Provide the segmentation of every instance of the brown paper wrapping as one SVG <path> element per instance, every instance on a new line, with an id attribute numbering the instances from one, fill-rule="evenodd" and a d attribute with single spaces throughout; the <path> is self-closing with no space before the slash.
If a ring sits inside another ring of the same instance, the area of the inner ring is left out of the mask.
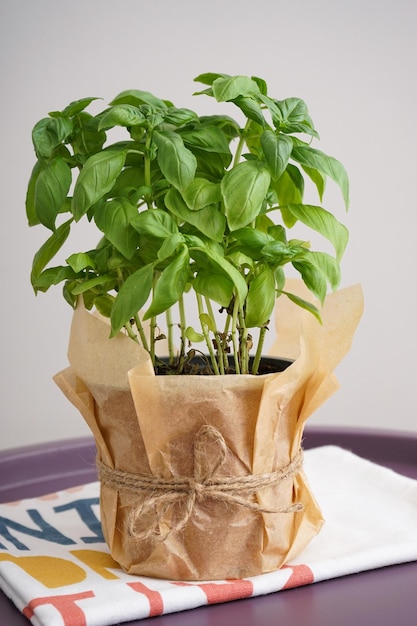
<path id="1" fill-rule="evenodd" d="M 193 452 L 197 434 L 202 426 L 210 425 L 220 432 L 227 446 L 225 461 L 216 471 L 216 478 L 229 477 L 261 476 L 286 466 L 299 453 L 305 421 L 338 387 L 333 370 L 349 349 L 363 307 L 361 287 L 356 286 L 329 295 L 324 308 L 322 325 L 311 315 L 281 298 L 277 302 L 276 315 L 278 336 L 271 352 L 296 359 L 284 372 L 258 376 L 155 376 L 146 352 L 124 335 L 108 340 L 109 328 L 106 322 L 78 307 L 74 313 L 68 353 L 70 367 L 56 375 L 55 380 L 70 401 L 80 410 L 95 437 L 99 460 L 111 468 L 132 474 L 160 477 L 165 480 L 193 476 Z M 190 519 L 180 531 L 169 534 L 164 540 L 154 537 L 139 541 L 127 532 L 132 509 L 149 497 L 146 493 L 139 497 L 102 483 L 100 500 L 103 531 L 114 559 L 130 574 L 181 580 L 201 580 L 247 577 L 274 570 L 299 553 L 319 531 L 323 523 L 321 513 L 302 469 L 294 475 L 249 497 L 250 502 L 267 510 L 286 509 L 295 503 L 302 503 L 302 511 L 279 513 L 254 511 L 246 507 L 210 498 L 195 502 Z M 155 506 L 160 534 L 165 535 L 178 514 L 178 506 Z M 208 443 L 205 461 L 208 467 L 216 465 L 217 447 Z M 149 512 L 139 518 L 140 533 L 156 520 Z M 287 288 L 292 291 L 299 290 L 298 281 Z"/>

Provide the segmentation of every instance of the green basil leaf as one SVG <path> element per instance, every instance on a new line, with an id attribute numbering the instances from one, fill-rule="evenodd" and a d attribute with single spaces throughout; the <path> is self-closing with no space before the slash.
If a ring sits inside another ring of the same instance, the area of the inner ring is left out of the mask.
<path id="1" fill-rule="evenodd" d="M 214 333 L 215 333 L 217 329 L 215 321 L 211 316 L 206 313 L 201 313 L 199 316 L 200 323 L 203 325 L 206 325 L 208 330 Z"/>
<path id="2" fill-rule="evenodd" d="M 337 259 L 327 253 L 315 251 L 307 251 L 307 257 L 310 263 L 316 267 L 324 276 L 326 280 L 331 286 L 332 290 L 336 290 L 339 286 L 341 278 L 341 274 L 340 265 Z"/>
<path id="3" fill-rule="evenodd" d="M 40 221 L 35 208 L 35 201 L 34 199 L 36 182 L 41 172 L 43 171 L 44 167 L 41 161 L 37 161 L 34 166 L 29 180 L 26 195 L 25 205 L 26 209 L 26 214 L 29 226 L 39 225 Z"/>
<path id="4" fill-rule="evenodd" d="M 286 276 L 284 270 L 282 266 L 278 266 L 278 267 L 274 269 L 274 274 L 276 287 L 277 297 L 278 297 L 280 292 L 284 289 L 286 281 Z"/>
<path id="5" fill-rule="evenodd" d="M 281 111 L 277 104 L 277 101 L 265 94 L 261 93 L 259 97 L 260 102 L 267 107 L 272 118 L 275 127 L 278 129 L 280 128 L 280 125 L 283 120 L 282 112 Z"/>
<path id="6" fill-rule="evenodd" d="M 62 247 L 69 235 L 70 231 L 70 226 L 74 218 L 70 218 L 70 219 L 57 228 L 41 247 L 35 255 L 33 261 L 31 275 L 31 282 L 34 287 L 36 293 L 36 282 L 42 271 L 50 261 Z"/>
<path id="7" fill-rule="evenodd" d="M 110 318 L 115 298 L 108 294 L 104 295 L 96 296 L 94 303 L 96 308 L 99 313 L 105 317 Z"/>
<path id="8" fill-rule="evenodd" d="M 226 219 L 219 209 L 218 205 L 209 205 L 197 211 L 192 211 L 188 207 L 180 193 L 174 189 L 170 189 L 165 196 L 165 203 L 169 211 L 179 218 L 183 222 L 190 224 L 198 229 L 202 233 L 215 241 L 222 242 Z"/>
<path id="9" fill-rule="evenodd" d="M 110 274 L 102 274 L 98 276 L 94 276 L 93 278 L 77 282 L 76 286 L 72 288 L 72 294 L 77 296 L 85 293 L 99 286 L 103 286 L 104 290 L 108 290 L 116 286 L 117 280 L 114 275 L 109 273 Z"/>
<path id="10" fill-rule="evenodd" d="M 298 124 L 307 123 L 314 130 L 314 124 L 309 114 L 307 105 L 301 98 L 291 97 L 280 101 L 275 101 L 275 105 L 279 110 L 281 114 L 281 122 L 283 125 L 300 123 Z"/>
<path id="11" fill-rule="evenodd" d="M 61 158 L 54 158 L 40 171 L 35 184 L 34 195 L 34 206 L 39 222 L 51 230 L 55 230 L 55 221 L 64 204 L 68 194 L 72 180 L 71 170 L 67 163 Z"/>
<path id="12" fill-rule="evenodd" d="M 194 96 L 199 95 L 206 95 L 212 97 L 213 97 L 213 91 L 211 87 L 209 87 L 209 88 L 195 92 L 193 94 Z"/>
<path id="13" fill-rule="evenodd" d="M 108 201 L 103 208 L 101 208 L 95 212 L 94 219 L 97 225 L 116 249 L 128 259 L 132 258 L 139 244 L 139 236 L 132 224 L 133 220 L 137 217 L 137 209 L 131 205 L 127 199 L 123 198 Z"/>
<path id="14" fill-rule="evenodd" d="M 64 283 L 64 285 L 62 291 L 64 299 L 74 310 L 77 305 L 78 297 L 73 295 L 71 290 L 76 285 L 75 281 L 69 280 Z M 83 297 L 84 302 L 85 304 L 85 301 Z"/>
<path id="15" fill-rule="evenodd" d="M 221 187 L 224 200 L 225 210 L 227 220 L 230 230 L 233 231 L 246 226 L 252 222 L 262 210 L 264 201 L 269 188 L 271 178 L 269 172 L 260 164 L 256 161 L 251 160 L 239 164 L 234 168 L 226 173 L 221 183 Z"/>
<path id="16" fill-rule="evenodd" d="M 151 292 L 153 280 L 153 264 L 148 264 L 137 270 L 126 279 L 119 291 L 116 297 L 112 308 L 111 317 L 111 337 L 114 337 L 128 321 L 142 309 L 148 299 Z"/>
<path id="17" fill-rule="evenodd" d="M 32 131 L 32 139 L 36 154 L 39 159 L 51 157 L 55 149 L 68 138 L 72 131 L 73 127 L 72 121 L 64 117 L 58 117 L 54 118 L 43 118 L 35 125 Z"/>
<path id="18" fill-rule="evenodd" d="M 201 333 L 196 332 L 191 326 L 188 326 L 185 331 L 185 337 L 192 343 L 199 343 L 204 341 L 204 335 Z"/>
<path id="19" fill-rule="evenodd" d="M 212 271 L 201 268 L 195 277 L 193 283 L 193 289 L 198 293 L 224 307 L 228 307 L 232 299 L 234 289 L 233 281 L 228 276 L 223 273 L 216 273 L 215 270 Z"/>
<path id="20" fill-rule="evenodd" d="M 227 254 L 228 260 L 237 268 L 241 271 L 249 269 L 253 269 L 255 265 L 253 257 L 250 256 L 245 253 L 235 249 L 231 249 Z"/>
<path id="21" fill-rule="evenodd" d="M 263 257 L 262 250 L 266 244 L 273 240 L 273 238 L 267 234 L 258 230 L 247 227 L 246 228 L 240 229 L 233 232 L 233 235 L 235 239 L 235 243 L 233 244 L 232 249 L 237 249 L 256 261 Z"/>
<path id="22" fill-rule="evenodd" d="M 233 139 L 240 137 L 240 126 L 236 120 L 229 116 L 225 115 L 220 115 L 215 115 L 200 116 L 200 122 L 203 128 L 208 126 L 218 128 L 227 139 L 228 143 Z"/>
<path id="23" fill-rule="evenodd" d="M 278 128 L 282 133 L 289 134 L 300 133 L 304 133 L 316 138 L 319 138 L 319 135 L 315 129 L 310 126 L 307 122 L 298 123 L 287 123 L 284 125 L 279 125 Z"/>
<path id="24" fill-rule="evenodd" d="M 170 215 L 165 211 L 161 209 L 149 209 L 139 213 L 131 222 L 132 226 L 141 234 L 163 239 L 169 237 L 178 233 L 178 228 L 176 223 Z"/>
<path id="25" fill-rule="evenodd" d="M 232 156 L 224 155 L 213 152 L 205 152 L 194 147 L 193 152 L 197 159 L 197 165 L 196 176 L 206 178 L 215 182 L 221 180 L 225 173 L 225 170 L 231 162 Z"/>
<path id="26" fill-rule="evenodd" d="M 220 77 L 215 79 L 212 86 L 214 96 L 218 102 L 224 102 L 234 100 L 240 96 L 252 96 L 260 94 L 259 88 L 256 82 L 247 76 L 234 76 L 230 77 Z"/>
<path id="27" fill-rule="evenodd" d="M 287 244 L 287 238 L 285 229 L 282 225 L 278 224 L 276 225 L 274 224 L 268 228 L 267 232 L 274 240 L 282 242 L 286 244 Z"/>
<path id="28" fill-rule="evenodd" d="M 110 103 L 111 106 L 122 104 L 129 104 L 135 106 L 140 106 L 144 104 L 148 105 L 155 109 L 167 109 L 167 104 L 162 100 L 150 93 L 150 92 L 138 90 L 125 90 L 117 95 Z"/>
<path id="29" fill-rule="evenodd" d="M 326 185 L 326 179 L 318 170 L 306 166 L 302 166 L 302 168 L 316 186 L 320 201 L 322 201 Z"/>
<path id="30" fill-rule="evenodd" d="M 258 124 L 262 127 L 268 126 L 263 113 L 262 109 L 259 104 L 254 98 L 242 96 L 240 96 L 233 100 L 234 104 L 241 110 L 248 119 L 252 120 Z"/>
<path id="31" fill-rule="evenodd" d="M 189 221 L 189 223 L 196 227 L 203 235 L 217 242 L 221 242 L 223 239 L 226 222 L 226 218 L 220 210 L 218 204 L 213 205 L 209 205 L 205 207 L 197 212 L 190 212 L 194 215 Z"/>
<path id="32" fill-rule="evenodd" d="M 198 115 L 194 111 L 185 108 L 181 108 L 169 107 L 164 114 L 164 122 L 176 126 L 176 127 L 191 123 L 192 122 L 198 122 L 199 120 Z"/>
<path id="33" fill-rule="evenodd" d="M 225 78 L 229 76 L 227 74 L 213 73 L 204 73 L 197 76 L 194 80 L 195 82 L 199 82 L 203 84 L 209 85 L 211 86 L 216 79 L 221 78 Z"/>
<path id="34" fill-rule="evenodd" d="M 67 117 L 72 117 L 77 115 L 83 111 L 88 107 L 90 103 L 96 100 L 101 99 L 96 97 L 87 97 L 71 102 L 62 112 L 62 116 Z"/>
<path id="35" fill-rule="evenodd" d="M 349 205 L 349 180 L 345 168 L 337 159 L 333 158 L 318 150 L 306 145 L 300 145 L 293 148 L 292 154 L 292 158 L 304 166 L 312 168 L 317 170 L 323 174 L 328 175 L 340 188 L 347 209 Z"/>
<path id="36" fill-rule="evenodd" d="M 185 146 L 181 136 L 177 133 L 169 131 L 161 132 L 155 131 L 152 136 L 158 148 L 157 155 L 158 163 L 165 178 L 176 188 L 182 191 L 188 187 L 194 178 L 197 166 L 196 156 Z"/>
<path id="37" fill-rule="evenodd" d="M 262 95 L 266 95 L 267 93 L 267 84 L 265 80 L 259 77 L 255 76 L 251 76 L 252 80 L 255 81 L 258 86 L 259 90 Z"/>
<path id="38" fill-rule="evenodd" d="M 175 304 L 180 299 L 184 292 L 191 275 L 190 268 L 190 259 L 187 247 L 183 246 L 183 248 L 176 258 L 163 270 L 156 284 L 151 304 L 144 316 L 144 320 L 154 317 L 165 311 Z"/>
<path id="39" fill-rule="evenodd" d="M 278 180 L 286 170 L 293 146 L 292 139 L 282 134 L 277 134 L 270 130 L 265 130 L 261 136 L 261 145 L 273 180 Z"/>
<path id="40" fill-rule="evenodd" d="M 348 242 L 349 236 L 348 229 L 335 218 L 332 214 L 321 207 L 312 205 L 298 204 L 289 204 L 286 209 L 298 220 L 310 228 L 314 230 L 330 241 L 334 247 L 336 252 L 336 258 L 340 261 Z"/>
<path id="41" fill-rule="evenodd" d="M 76 274 L 70 267 L 66 266 L 55 266 L 47 269 L 43 271 L 37 276 L 36 281 L 33 285 L 36 292 L 46 292 L 52 285 L 56 285 L 65 280 L 68 280 L 76 278 Z"/>
<path id="42" fill-rule="evenodd" d="M 300 261 L 296 261 L 292 263 L 295 269 L 300 272 L 303 281 L 307 287 L 317 298 L 323 305 L 327 292 L 327 282 L 325 277 L 321 271 L 313 264 L 308 261 L 308 257 Z"/>
<path id="43" fill-rule="evenodd" d="M 133 204 L 137 203 L 140 198 L 151 192 L 151 188 L 144 185 L 144 167 L 128 166 L 129 167 L 124 167 L 114 184 L 108 195 L 112 198 L 122 197 L 129 198 Z"/>
<path id="44" fill-rule="evenodd" d="M 304 247 L 300 245 L 296 245 L 277 240 L 272 240 L 265 244 L 261 251 L 262 257 L 275 265 L 282 265 L 297 258 L 304 253 Z"/>
<path id="45" fill-rule="evenodd" d="M 95 264 L 91 257 L 90 257 L 88 253 L 75 253 L 66 259 L 66 261 L 71 268 L 75 273 L 78 273 L 85 269 L 89 267 L 91 268 L 95 268 Z"/>
<path id="46" fill-rule="evenodd" d="M 275 223 L 267 214 L 263 213 L 256 218 L 255 223 L 255 229 L 263 233 L 267 233 L 269 228 L 275 225 Z"/>
<path id="47" fill-rule="evenodd" d="M 105 150 L 105 151 L 92 155 L 86 162 L 83 168 L 80 172 L 74 188 L 71 210 L 77 222 L 84 214 L 97 202 L 102 198 L 111 190 L 124 166 L 127 154 L 126 151 Z"/>
<path id="48" fill-rule="evenodd" d="M 229 155 L 231 154 L 227 137 L 219 127 L 215 125 L 206 125 L 190 130 L 179 131 L 185 145 L 191 148 L 196 148 L 208 152 L 212 152 Z"/>
<path id="49" fill-rule="evenodd" d="M 294 303 L 298 306 L 308 311 L 316 317 L 316 318 L 321 324 L 321 317 L 319 309 L 315 305 L 292 293 L 281 290 L 281 293 L 285 295 Z"/>
<path id="50" fill-rule="evenodd" d="M 272 182 L 271 186 L 277 194 L 278 200 L 280 205 L 286 205 L 290 203 L 302 203 L 304 192 L 304 180 L 301 173 L 297 167 L 289 163 L 287 167 L 278 180 Z M 286 222 L 287 227 L 293 225 Z"/>
<path id="51" fill-rule="evenodd" d="M 198 264 L 197 271 L 208 272 L 225 276 L 233 284 L 233 292 L 242 304 L 245 300 L 247 293 L 247 287 L 245 279 L 237 269 L 217 251 L 215 246 L 209 245 L 203 247 L 196 250 L 190 250 L 191 255 L 195 258 Z"/>
<path id="52" fill-rule="evenodd" d="M 258 266 L 254 279 L 250 281 L 248 294 L 246 300 L 246 306 L 245 323 L 248 328 L 259 327 L 265 325 L 269 321 L 275 305 L 275 280 L 273 271 L 266 265 Z"/>
<path id="53" fill-rule="evenodd" d="M 119 105 L 115 105 L 99 116 L 98 130 L 108 129 L 116 126 L 129 127 L 143 124 L 146 120 L 146 118 L 139 108 L 135 106 L 127 104 L 121 104 Z"/>
<path id="54" fill-rule="evenodd" d="M 98 129 L 99 121 L 98 119 L 85 112 L 81 112 L 74 120 L 74 130 L 71 136 L 71 144 L 77 157 L 82 156 L 85 162 L 85 157 L 100 151 L 103 147 L 107 138 L 105 132 Z"/>
<path id="55" fill-rule="evenodd" d="M 184 191 L 182 195 L 190 210 L 199 210 L 209 205 L 217 203 L 221 200 L 221 194 L 220 185 L 217 183 L 213 183 L 203 178 L 195 178 L 191 183 Z"/>
<path id="56" fill-rule="evenodd" d="M 183 234 L 184 240 L 188 248 L 194 247 L 195 248 L 203 248 L 205 244 L 204 240 L 200 237 L 193 233 L 185 233 Z"/>
<path id="57" fill-rule="evenodd" d="M 158 251 L 157 256 L 159 261 L 163 261 L 167 259 L 175 254 L 179 246 L 185 242 L 185 238 L 181 233 L 177 232 L 177 233 L 171 235 L 164 240 Z"/>

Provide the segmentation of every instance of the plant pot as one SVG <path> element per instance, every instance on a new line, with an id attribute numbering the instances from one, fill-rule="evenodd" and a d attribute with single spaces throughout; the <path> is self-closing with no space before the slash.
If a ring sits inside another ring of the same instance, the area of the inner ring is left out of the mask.
<path id="1" fill-rule="evenodd" d="M 98 372 L 85 372 L 82 379 L 72 367 L 56 376 L 56 381 L 69 398 L 83 413 L 96 439 L 101 485 L 101 520 L 104 534 L 114 559 L 130 574 L 185 580 L 223 579 L 251 576 L 276 569 L 306 545 L 318 531 L 322 523 L 320 512 L 308 488 L 301 466 L 302 457 L 300 451 L 302 428 L 282 395 L 281 377 L 292 378 L 290 362 L 277 362 L 281 372 L 263 375 L 189 376 L 154 376 L 143 373 L 143 365 L 129 368 L 128 388 L 117 380 L 117 369 L 112 373 L 117 342 L 107 339 L 108 328 L 100 339 L 108 351 L 102 383 Z M 104 359 L 103 347 L 92 350 L 91 336 L 72 360 L 88 369 L 88 359 L 95 365 L 99 354 Z M 100 332 L 103 322 L 85 313 L 88 324 L 97 325 Z M 131 340 L 121 336 L 122 347 L 131 349 Z"/>
<path id="2" fill-rule="evenodd" d="M 338 317 L 321 325 L 308 319 L 301 326 L 300 352 L 294 362 L 279 362 L 280 372 L 257 375 L 194 376 L 188 375 L 156 376 L 139 346 L 124 335 L 109 339 L 108 324 L 77 307 L 74 314 L 68 355 L 71 366 L 55 377 L 57 384 L 85 418 L 96 439 L 101 487 L 100 507 L 103 531 L 113 557 L 129 574 L 180 580 L 202 580 L 248 577 L 275 570 L 300 553 L 320 530 L 324 520 L 303 472 L 301 445 L 305 421 L 338 387 L 332 371 L 347 349 L 346 334 L 340 346 L 334 341 L 336 328 L 345 333 L 346 319 L 340 312 L 340 301 L 347 297 L 343 294 L 333 302 Z"/>
<path id="3" fill-rule="evenodd" d="M 251 576 L 276 569 L 300 548 L 305 546 L 319 529 L 322 523 L 319 511 L 306 485 L 301 466 L 300 431 L 293 437 L 293 426 L 277 409 L 271 410 L 275 393 L 269 386 L 279 374 L 255 376 L 224 376 L 220 382 L 216 376 L 138 376 L 132 373 L 132 392 L 93 386 L 89 390 L 94 398 L 96 424 L 93 428 L 96 439 L 101 480 L 101 519 L 104 534 L 114 559 L 130 574 L 185 580 L 237 578 Z M 201 496 L 196 490 L 194 482 L 214 488 Z M 258 484 L 254 493 L 252 485 L 245 485 L 248 478 Z M 277 471 L 277 478 L 271 482 L 267 475 Z M 260 425 L 267 414 L 269 427 Z M 147 477 L 149 489 L 138 477 Z M 160 490 L 162 481 L 168 483 Z"/>

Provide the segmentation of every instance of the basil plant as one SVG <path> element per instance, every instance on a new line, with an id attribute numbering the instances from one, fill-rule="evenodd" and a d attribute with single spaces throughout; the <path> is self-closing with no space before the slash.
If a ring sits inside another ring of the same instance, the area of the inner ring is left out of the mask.
<path id="1" fill-rule="evenodd" d="M 187 108 L 180 108 L 145 91 L 125 90 L 97 115 L 86 112 L 96 97 L 74 101 L 61 111 L 54 111 L 35 125 L 32 135 L 37 160 L 29 180 L 26 207 L 29 226 L 42 224 L 49 232 L 46 240 L 34 257 L 31 278 L 35 294 L 63 282 L 63 296 L 73 308 L 81 296 L 87 309 L 95 308 L 110 320 L 112 337 L 122 330 L 149 351 L 157 373 L 162 364 L 156 352 L 157 340 L 166 338 L 170 360 L 164 371 L 178 373 L 193 371 L 186 367 L 195 353 L 203 354 L 211 373 L 257 373 L 265 336 L 277 297 L 287 297 L 320 319 L 319 308 L 285 290 L 285 268 L 290 263 L 319 303 L 323 303 L 328 289 L 336 289 L 340 281 L 340 261 L 348 240 L 348 229 L 321 205 L 327 177 L 336 182 L 348 206 L 348 177 L 340 161 L 311 146 L 318 136 L 304 100 L 292 97 L 280 101 L 268 95 L 266 82 L 262 78 L 209 73 L 196 77 L 203 89 L 197 93 L 237 107 L 239 122 L 223 113 L 201 116 Z M 70 254 L 63 265 L 50 264 L 81 219 L 94 224 L 99 232 L 96 248 Z M 328 239 L 335 254 L 310 249 L 310 243 L 288 235 L 297 221 Z M 305 180 L 312 181 L 319 203 L 307 204 L 303 201 Z M 194 327 L 189 324 L 190 299 L 195 304 Z"/>

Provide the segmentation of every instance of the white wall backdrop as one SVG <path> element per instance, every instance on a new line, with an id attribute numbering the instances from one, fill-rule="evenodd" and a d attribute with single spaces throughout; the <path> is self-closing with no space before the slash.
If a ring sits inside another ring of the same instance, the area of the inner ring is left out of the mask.
<path id="1" fill-rule="evenodd" d="M 27 227 L 24 206 L 27 181 L 34 161 L 30 132 L 34 124 L 49 111 L 65 107 L 70 101 L 87 96 L 101 96 L 105 103 L 125 88 L 143 89 L 205 113 L 210 100 L 192 98 L 194 76 L 207 71 L 263 76 L 268 82 L 272 96 L 305 98 L 322 139 L 318 147 L 342 160 L 351 178 L 351 207 L 348 215 L 340 215 L 351 232 L 351 241 L 343 263 L 343 286 L 361 282 L 365 296 L 365 312 L 352 349 L 336 372 L 342 388 L 312 417 L 310 423 L 417 431 L 416 392 L 416 211 L 415 196 L 417 128 L 416 115 L 417 4 L 408 0 L 300 0 L 291 3 L 280 0 L 228 0 L 157 2 L 138 0 L 2 0 L 0 7 L 1 85 L 0 145 L 1 163 L 0 260 L 1 282 L 1 416 L 0 449 L 83 435 L 89 433 L 77 411 L 70 405 L 52 381 L 53 374 L 67 366 L 66 353 L 71 309 L 62 299 L 60 289 L 34 297 L 29 278 L 32 259 L 46 233 Z M 341 200 L 330 188 L 326 206 Z"/>

